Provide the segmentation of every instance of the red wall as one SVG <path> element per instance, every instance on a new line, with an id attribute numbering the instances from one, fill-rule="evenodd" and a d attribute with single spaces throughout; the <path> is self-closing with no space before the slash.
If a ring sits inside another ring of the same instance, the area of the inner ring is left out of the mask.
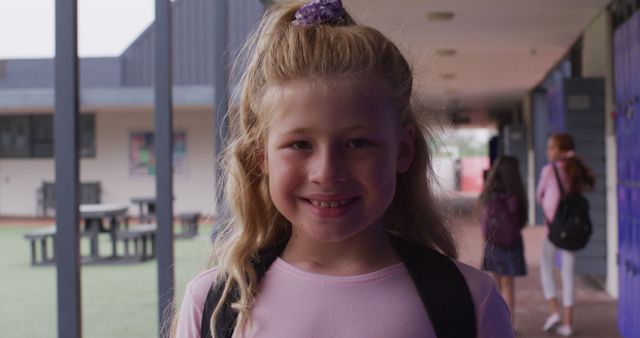
<path id="1" fill-rule="evenodd" d="M 467 157 L 461 159 L 461 191 L 466 192 L 481 192 L 483 185 L 483 171 L 489 168 L 489 157 Z"/>

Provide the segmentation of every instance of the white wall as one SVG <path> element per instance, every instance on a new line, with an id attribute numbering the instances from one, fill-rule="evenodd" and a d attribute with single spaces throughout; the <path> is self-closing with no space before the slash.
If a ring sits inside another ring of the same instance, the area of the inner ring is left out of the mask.
<path id="1" fill-rule="evenodd" d="M 437 181 L 433 186 L 435 192 L 442 193 L 450 193 L 455 191 L 455 170 L 454 159 L 450 156 L 435 156 L 431 159 L 433 160 L 433 169 L 436 176 Z"/>
<path id="2" fill-rule="evenodd" d="M 527 131 L 526 136 L 526 147 L 527 151 L 526 155 L 527 175 L 525 179 L 525 183 L 527 191 L 528 209 L 528 224 L 535 225 L 536 211 L 535 188 L 536 190 L 535 181 L 535 175 L 537 174 L 535 171 L 535 156 L 533 136 L 533 123 L 532 100 L 531 93 L 527 93 L 524 98 L 521 106 L 523 117 L 523 122 Z"/>
<path id="3" fill-rule="evenodd" d="M 101 182 L 102 190 L 102 202 L 107 203 L 131 204 L 130 213 L 135 214 L 138 210 L 129 202 L 132 197 L 154 196 L 156 179 L 152 176 L 133 176 L 129 174 L 129 133 L 133 131 L 153 131 L 153 113 L 149 111 L 96 111 L 96 158 L 81 160 L 80 176 L 81 181 L 97 180 Z M 174 118 L 174 131 L 186 131 L 186 174 L 174 176 L 174 211 L 177 213 L 185 211 L 199 211 L 208 215 L 214 213 L 214 198 L 213 117 L 212 110 L 198 109 L 175 111 Z M 0 159 L 0 215 L 32 216 L 36 215 L 36 191 L 43 180 L 53 181 L 54 169 L 53 159 Z"/>
<path id="4" fill-rule="evenodd" d="M 0 215 L 16 215 L 33 216 L 36 212 L 36 192 L 43 180 L 47 180 L 51 181 L 54 175 L 54 166 L 52 160 L 44 159 L 34 159 L 14 160 L 0 159 Z"/>
<path id="5" fill-rule="evenodd" d="M 606 289 L 612 296 L 617 297 L 618 293 L 618 272 L 616 258 L 618 250 L 617 188 L 617 173 L 616 156 L 617 150 L 614 125 L 609 113 L 615 110 L 614 84 L 612 61 L 612 23 L 609 15 L 605 9 L 597 15 L 585 30 L 583 36 L 582 69 L 582 77 L 600 77 L 605 79 L 605 127 L 606 167 L 607 215 L 607 268 Z"/>

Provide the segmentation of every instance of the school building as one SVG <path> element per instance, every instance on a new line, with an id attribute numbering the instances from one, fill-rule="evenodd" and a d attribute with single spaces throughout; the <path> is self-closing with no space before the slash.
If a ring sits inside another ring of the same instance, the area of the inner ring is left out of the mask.
<path id="1" fill-rule="evenodd" d="M 546 139 L 551 132 L 571 132 L 577 143 L 577 152 L 596 173 L 596 188 L 588 194 L 594 233 L 588 247 L 578 253 L 577 272 L 599 279 L 609 294 L 619 299 L 618 323 L 623 337 L 640 337 L 637 307 L 640 302 L 640 140 L 640 29 L 640 0 L 586 0 L 513 2 L 508 0 L 408 2 L 343 0 L 345 6 L 359 20 L 380 29 L 408 53 L 416 71 L 416 93 L 418 100 L 441 114 L 456 128 L 493 127 L 499 134 L 496 152 L 518 157 L 529 194 L 531 224 L 543 224 L 541 211 L 533 201 L 540 169 L 546 164 Z M 81 157 L 80 182 L 100 182 L 100 202 L 128 204 L 131 198 L 154 195 L 153 119 L 154 33 L 152 24 L 120 56 L 80 60 L 81 106 Z M 215 181 L 214 140 L 216 131 L 214 97 L 213 31 L 210 27 L 214 12 L 211 0 L 175 0 L 173 7 L 174 210 L 215 214 Z M 52 59 L 0 60 L 0 215 L 39 216 L 38 188 L 54 179 L 52 112 L 54 106 L 53 83 L 54 64 Z M 259 0 L 229 1 L 229 49 L 233 52 L 242 42 L 247 30 L 268 4 Z"/>
<path id="2" fill-rule="evenodd" d="M 155 196 L 153 138 L 154 82 L 154 30 L 151 24 L 120 56 L 81 59 L 79 67 L 81 92 L 80 103 L 81 183 L 99 183 L 99 200 L 103 203 L 130 204 L 131 198 Z M 213 16 L 213 3 L 203 0 L 180 0 L 173 7 L 173 34 L 174 180 L 174 211 L 179 212 L 196 211 L 206 215 L 214 214 L 214 105 L 213 27 L 210 23 Z M 42 214 L 41 188 L 44 182 L 54 182 L 53 142 L 54 59 L 0 60 L 0 215 L 17 216 L 37 216 Z M 233 2 L 229 13 L 255 23 L 263 8 L 262 4 L 249 2 Z M 248 27 L 237 24 L 229 28 L 231 46 L 239 46 Z M 135 212 L 135 206 L 131 204 L 131 211 Z"/>

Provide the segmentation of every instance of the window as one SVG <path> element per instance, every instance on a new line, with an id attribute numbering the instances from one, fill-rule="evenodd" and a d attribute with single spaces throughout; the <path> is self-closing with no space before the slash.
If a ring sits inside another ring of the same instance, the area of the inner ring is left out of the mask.
<path id="1" fill-rule="evenodd" d="M 79 121 L 79 156 L 84 157 L 96 157 L 95 136 L 95 114 L 81 114 Z"/>
<path id="2" fill-rule="evenodd" d="M 0 156 L 5 157 L 30 157 L 30 130 L 29 123 L 30 121 L 28 116 L 0 116 L 0 133 L 1 151 Z"/>
<path id="3" fill-rule="evenodd" d="M 54 156 L 53 127 L 53 115 L 49 114 L 39 114 L 37 115 L 0 115 L 0 157 L 5 158 L 50 158 Z M 79 154 L 83 157 L 95 157 L 95 118 L 94 114 L 81 114 L 79 120 Z"/>
<path id="4" fill-rule="evenodd" d="M 31 131 L 31 157 L 52 157 L 54 153 L 53 148 L 53 120 L 52 116 L 40 115 L 30 117 Z"/>

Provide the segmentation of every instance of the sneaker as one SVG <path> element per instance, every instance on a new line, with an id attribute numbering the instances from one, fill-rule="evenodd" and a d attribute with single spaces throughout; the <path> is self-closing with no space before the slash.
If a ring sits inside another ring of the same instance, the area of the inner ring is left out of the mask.
<path id="1" fill-rule="evenodd" d="M 543 327 L 543 332 L 548 332 L 554 328 L 554 327 L 560 323 L 560 317 L 558 313 L 554 313 L 548 317 Z"/>
<path id="2" fill-rule="evenodd" d="M 567 337 L 572 335 L 573 333 L 572 327 L 568 325 L 562 325 L 556 328 L 556 333 L 562 336 L 563 336 Z"/>

